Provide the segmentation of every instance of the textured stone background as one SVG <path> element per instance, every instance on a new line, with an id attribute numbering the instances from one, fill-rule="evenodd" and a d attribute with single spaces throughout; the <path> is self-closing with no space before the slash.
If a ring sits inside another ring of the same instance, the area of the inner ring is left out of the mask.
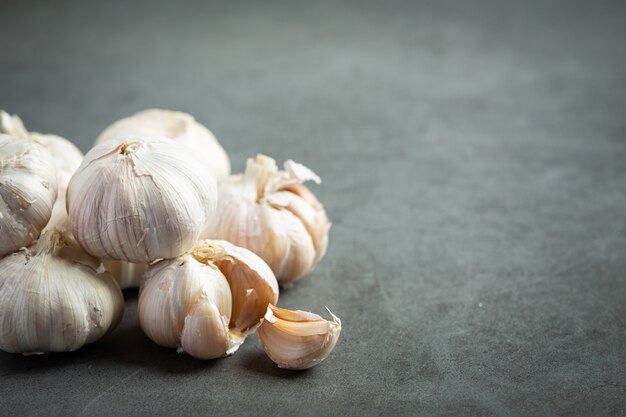
<path id="1" fill-rule="evenodd" d="M 626 415 L 626 5 L 619 1 L 575 1 L 275 2 L 225 3 L 37 2 L 0 0 L 0 107 L 22 116 L 32 130 L 62 134 L 87 151 L 100 130 L 118 118 L 149 106 L 188 110 L 217 134 L 239 172 L 247 158 L 261 151 L 281 161 L 291 157 L 312 167 L 325 181 L 315 189 L 333 221 L 329 253 L 310 276 L 280 298 L 283 306 L 321 311 L 326 304 L 344 321 L 343 335 L 331 357 L 319 367 L 299 374 L 280 370 L 266 359 L 255 335 L 231 358 L 204 363 L 152 344 L 140 331 L 135 317 L 137 292 L 126 292 L 127 308 L 123 324 L 104 339 L 73 353 L 28 357 L 0 353 L 0 415 L 93 415 L 401 415 Z"/>

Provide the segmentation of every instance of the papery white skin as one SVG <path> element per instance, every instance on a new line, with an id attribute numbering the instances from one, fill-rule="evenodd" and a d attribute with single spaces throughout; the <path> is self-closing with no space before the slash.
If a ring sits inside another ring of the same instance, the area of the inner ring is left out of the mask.
<path id="1" fill-rule="evenodd" d="M 69 216 L 75 238 L 85 251 L 98 258 L 121 260 L 137 263 L 149 262 L 157 259 L 177 257 L 193 246 L 215 212 L 217 196 L 216 183 L 207 166 L 194 157 L 188 150 L 165 138 L 148 138 L 137 137 L 103 143 L 90 150 L 70 182 L 67 194 L 67 203 Z"/>
<path id="2" fill-rule="evenodd" d="M 73 351 L 86 344 L 94 342 L 116 326 L 122 318 L 124 306 L 123 295 L 113 277 L 105 272 L 99 274 L 96 270 L 99 261 L 89 256 L 77 246 L 67 241 L 60 231 L 52 230 L 43 234 L 36 243 L 0 260 L 0 349 L 8 352 L 29 354 L 36 353 Z"/>
<path id="3" fill-rule="evenodd" d="M 40 145 L 34 142 L 16 138 L 6 135 L 0 134 L 0 257 L 6 255 L 32 243 L 38 236 L 51 218 L 54 203 L 57 198 L 57 171 L 51 155 Z"/>
<path id="4" fill-rule="evenodd" d="M 337 343 L 341 330 L 341 320 L 328 310 L 332 317 L 333 321 L 328 321 L 315 314 L 299 310 L 293 311 L 269 305 L 262 323 L 257 332 L 262 345 L 271 360 L 277 364 L 280 368 L 296 370 L 301 370 L 311 368 L 326 359 Z"/>
<path id="5" fill-rule="evenodd" d="M 289 286 L 313 268 L 325 253 L 328 243 L 328 233 L 331 225 L 322 206 L 313 194 L 302 183 L 308 179 L 320 184 L 320 178 L 306 167 L 290 160 L 284 163 L 285 171 L 279 171 L 273 159 L 259 154 L 255 159 L 248 159 L 246 173 L 229 177 L 218 184 L 219 194 L 218 209 L 204 235 L 206 237 L 223 239 L 249 249 L 261 257 L 270 267 L 281 285 Z"/>
<path id="6" fill-rule="evenodd" d="M 143 276 L 147 270 L 148 266 L 146 263 L 133 263 L 124 261 L 112 260 L 103 260 L 103 264 L 107 271 L 116 279 L 121 289 L 134 288 L 138 288 Z"/>
<path id="7" fill-rule="evenodd" d="M 226 178 L 230 173 L 230 162 L 228 156 L 212 132 L 196 121 L 192 115 L 181 112 L 158 109 L 148 109 L 137 113 L 129 117 L 118 120 L 103 131 L 96 141 L 96 145 L 112 139 L 129 136 L 146 135 L 166 136 L 180 144 L 192 148 L 194 153 L 208 165 L 216 179 Z"/>
<path id="8" fill-rule="evenodd" d="M 141 285 L 138 306 L 138 316 L 141 327 L 147 336 L 161 346 L 177 348 L 199 359 L 213 359 L 233 354 L 249 334 L 258 326 L 269 303 L 275 303 L 278 298 L 278 285 L 269 267 L 257 256 L 247 250 L 219 240 L 206 240 L 200 242 L 189 252 L 175 259 L 160 261 L 150 266 Z"/>
<path id="9" fill-rule="evenodd" d="M 0 110 L 0 133 L 4 133 L 22 139 L 27 139 L 32 140 L 43 146 L 52 156 L 57 168 L 59 194 L 64 198 L 64 193 L 71 177 L 79 166 L 82 160 L 83 156 L 82 152 L 70 141 L 62 137 L 51 134 L 43 134 L 36 132 L 29 132 L 25 127 L 21 119 L 16 115 L 12 115 Z"/>

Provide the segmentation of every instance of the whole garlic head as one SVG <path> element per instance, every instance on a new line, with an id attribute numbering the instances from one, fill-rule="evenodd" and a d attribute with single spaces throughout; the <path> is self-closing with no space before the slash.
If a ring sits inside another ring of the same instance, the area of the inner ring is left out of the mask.
<path id="1" fill-rule="evenodd" d="M 257 332 L 262 345 L 270 359 L 281 368 L 299 370 L 311 368 L 326 359 L 337 343 L 341 330 L 341 320 L 328 310 L 332 317 L 333 321 L 328 321 L 315 314 L 299 310 L 295 311 L 280 308 L 270 305 L 262 323 Z"/>
<path id="2" fill-rule="evenodd" d="M 105 129 L 96 140 L 96 145 L 112 139 L 129 136 L 148 135 L 165 136 L 174 140 L 180 144 L 192 148 L 194 153 L 208 165 L 216 179 L 227 177 L 230 173 L 230 162 L 228 156 L 211 131 L 196 121 L 192 115 L 181 112 L 158 109 L 148 109 L 117 121 Z"/>
<path id="3" fill-rule="evenodd" d="M 104 259 L 122 260 L 137 263 L 147 262 L 162 258 L 173 258 L 182 254 L 194 245 L 215 211 L 217 196 L 216 182 L 206 165 L 197 159 L 185 148 L 166 138 L 153 138 L 145 139 L 140 137 L 107 142 L 93 148 L 85 157 L 81 165 L 71 180 L 67 193 L 67 206 L 74 236 L 83 249 L 91 255 Z"/>
<path id="4" fill-rule="evenodd" d="M 218 184 L 219 192 L 218 211 L 203 236 L 212 238 L 223 239 L 251 250 L 262 258 L 270 267 L 280 283 L 284 286 L 289 286 L 313 268 L 325 253 L 328 243 L 329 222 L 323 207 L 316 198 L 302 183 L 308 179 L 320 184 L 320 178 L 306 167 L 291 160 L 284 163 L 285 171 L 279 171 L 273 159 L 259 154 L 255 159 L 248 159 L 245 174 L 230 176 Z"/>
<path id="5" fill-rule="evenodd" d="M 40 145 L 34 142 L 16 138 L 8 135 L 0 134 L 0 257 L 4 256 L 32 243 L 39 235 L 50 219 L 55 201 L 57 197 L 57 172 L 51 155 Z"/>
<path id="6" fill-rule="evenodd" d="M 147 336 L 161 346 L 177 348 L 199 359 L 211 359 L 226 356 L 235 352 L 248 334 L 257 328 L 269 303 L 275 303 L 278 298 L 278 285 L 269 267 L 257 256 L 247 250 L 219 240 L 206 240 L 200 242 L 190 251 L 176 259 L 164 260 L 150 266 L 141 285 L 138 306 L 138 316 L 141 327 Z"/>
<path id="7" fill-rule="evenodd" d="M 82 152 L 72 143 L 68 140 L 59 136 L 51 134 L 43 134 L 35 132 L 29 132 L 25 127 L 21 119 L 16 115 L 12 115 L 0 110 L 0 133 L 7 134 L 22 139 L 32 140 L 43 146 L 52 156 L 57 168 L 59 194 L 63 196 L 70 179 L 81 163 L 83 156 Z"/>
<path id="8" fill-rule="evenodd" d="M 73 351 L 86 344 L 94 342 L 116 326 L 123 316 L 124 301 L 121 291 L 112 276 L 105 272 L 98 273 L 96 269 L 99 262 L 82 251 L 78 246 L 67 241 L 60 231 L 52 230 L 43 234 L 36 243 L 0 260 L 0 349 L 8 352 L 29 354 L 36 353 Z"/>

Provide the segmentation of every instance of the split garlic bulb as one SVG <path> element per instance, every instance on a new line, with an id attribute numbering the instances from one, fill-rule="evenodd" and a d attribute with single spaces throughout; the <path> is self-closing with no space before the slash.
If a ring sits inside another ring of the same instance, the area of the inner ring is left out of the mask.
<path id="1" fill-rule="evenodd" d="M 326 359 L 337 343 L 341 330 L 341 320 L 328 310 L 332 317 L 333 321 L 328 321 L 315 314 L 298 310 L 294 311 L 280 308 L 270 305 L 262 323 L 257 332 L 262 345 L 271 360 L 281 368 L 299 370 L 311 368 Z"/>
<path id="2" fill-rule="evenodd" d="M 227 177 L 230 173 L 230 162 L 228 156 L 212 132 L 195 120 L 193 116 L 186 113 L 174 111 L 157 109 L 148 109 L 117 121 L 104 130 L 95 143 L 100 144 L 111 139 L 122 137 L 141 135 L 149 135 L 166 136 L 185 146 L 192 148 L 194 153 L 208 165 L 216 179 Z"/>
<path id="3" fill-rule="evenodd" d="M 215 211 L 217 196 L 216 182 L 207 166 L 197 159 L 185 148 L 166 138 L 133 138 L 123 140 L 109 141 L 95 147 L 87 153 L 81 165 L 71 180 L 67 193 L 68 212 L 74 235 L 81 247 L 91 255 L 104 259 L 112 259 L 140 263 L 147 262 L 162 258 L 173 258 L 182 254 L 194 245 Z"/>
<path id="4" fill-rule="evenodd" d="M 48 222 L 52 214 L 53 206 L 57 197 L 57 172 L 51 155 L 40 145 L 34 142 L 16 138 L 8 135 L 0 134 L 0 257 L 4 256 L 32 243 L 39 235 Z"/>
<path id="5" fill-rule="evenodd" d="M 4 133 L 22 139 L 27 139 L 32 140 L 43 146 L 52 156 L 57 169 L 59 193 L 63 196 L 70 179 L 81 163 L 83 156 L 82 152 L 72 143 L 68 140 L 59 136 L 50 134 L 43 134 L 35 132 L 29 132 L 25 127 L 21 119 L 16 115 L 12 116 L 4 111 L 0 111 L 0 133 Z"/>
<path id="6" fill-rule="evenodd" d="M 279 282 L 284 286 L 288 286 L 312 269 L 324 254 L 327 248 L 330 225 L 323 207 L 316 198 L 302 183 L 308 179 L 320 184 L 320 178 L 306 167 L 290 160 L 284 163 L 285 171 L 279 171 L 274 160 L 266 156 L 259 155 L 254 159 L 248 159 L 245 174 L 230 176 L 219 183 L 219 197 L 217 214 L 212 220 L 204 235 L 206 237 L 227 240 L 237 245 L 248 248 L 258 255 L 270 266 Z"/>
<path id="7" fill-rule="evenodd" d="M 226 356 L 235 352 L 248 334 L 256 329 L 270 303 L 275 303 L 278 298 L 278 286 L 275 278 L 268 266 L 257 256 L 250 251 L 220 240 L 206 240 L 200 242 L 190 251 L 176 259 L 164 260 L 150 266 L 141 287 L 138 305 L 138 316 L 141 327 L 147 336 L 161 346 L 177 348 L 199 359 L 211 359 Z"/>
<path id="8" fill-rule="evenodd" d="M 67 241 L 61 232 L 52 230 L 43 234 L 36 243 L 0 260 L 0 349 L 14 353 L 38 353 L 72 351 L 97 340 L 117 325 L 123 316 L 124 301 L 121 291 L 111 275 L 105 272 L 99 273 L 96 269 L 99 261 L 87 255 L 77 246 Z"/>

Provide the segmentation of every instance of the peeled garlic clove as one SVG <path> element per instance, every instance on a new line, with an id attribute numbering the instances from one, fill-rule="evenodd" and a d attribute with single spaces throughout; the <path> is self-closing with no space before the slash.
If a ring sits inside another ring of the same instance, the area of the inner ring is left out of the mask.
<path id="1" fill-rule="evenodd" d="M 124 301 L 121 291 L 112 276 L 105 272 L 98 273 L 96 269 L 99 261 L 89 256 L 77 246 L 67 241 L 60 231 L 52 230 L 43 234 L 36 243 L 0 260 L 0 345 L 0 349 L 8 352 L 29 354 L 35 353 L 71 351 L 97 340 L 117 325 L 123 316 Z"/>
<path id="2" fill-rule="evenodd" d="M 113 260 L 103 260 L 103 264 L 106 269 L 117 281 L 121 289 L 134 288 L 138 288 L 141 280 L 147 270 L 148 266 L 146 263 L 135 263 Z"/>
<path id="3" fill-rule="evenodd" d="M 111 139 L 122 137 L 142 135 L 153 135 L 169 137 L 180 144 L 192 148 L 194 153 L 208 165 L 216 179 L 226 178 L 230 173 L 230 162 L 226 153 L 212 132 L 194 119 L 191 115 L 181 112 L 157 109 L 148 109 L 117 121 L 103 131 L 97 140 L 96 145 L 103 143 Z"/>
<path id="4" fill-rule="evenodd" d="M 336 344 L 341 331 L 341 320 L 329 311 L 334 320 L 328 321 L 317 315 L 309 312 L 288 310 L 269 305 L 262 323 L 257 332 L 262 345 L 270 359 L 281 368 L 297 370 L 307 369 L 316 365 L 328 357 Z"/>
<path id="5" fill-rule="evenodd" d="M 141 287 L 138 306 L 138 316 L 141 327 L 147 336 L 161 346 L 177 348 L 199 359 L 212 359 L 233 354 L 245 339 L 259 324 L 268 304 L 278 300 L 278 287 L 271 271 L 263 261 L 251 252 L 222 241 L 201 241 L 190 251 L 175 259 L 161 261 L 149 266 Z"/>
<path id="6" fill-rule="evenodd" d="M 319 177 L 303 165 L 290 161 L 285 162 L 285 171 L 279 171 L 274 160 L 266 156 L 259 155 L 254 159 L 248 159 L 246 171 L 243 175 L 232 176 L 219 183 L 218 210 L 204 234 L 205 237 L 224 239 L 240 246 L 248 248 L 260 256 L 271 268 L 280 283 L 284 286 L 288 286 L 311 270 L 325 253 L 328 242 L 329 222 L 323 207 L 311 192 L 301 183 L 308 180 L 320 182 Z"/>
<path id="7" fill-rule="evenodd" d="M 215 212 L 217 196 L 216 183 L 206 164 L 198 160 L 185 148 L 166 138 L 155 138 L 145 139 L 140 137 L 116 141 L 108 141 L 93 148 L 86 156 L 70 183 L 67 193 L 68 212 L 74 236 L 83 249 L 92 255 L 104 259 L 110 259 L 141 263 L 163 258 L 175 258 L 189 249 L 198 239 Z"/>
<path id="8" fill-rule="evenodd" d="M 57 172 L 51 155 L 40 145 L 34 142 L 16 138 L 0 133 L 0 257 L 6 255 L 32 243 L 38 236 L 51 218 L 54 203 L 57 197 Z"/>
<path id="9" fill-rule="evenodd" d="M 57 169 L 58 183 L 60 198 L 64 200 L 64 194 L 70 179 L 81 163 L 83 156 L 82 152 L 70 141 L 57 135 L 49 134 L 43 134 L 35 132 L 29 132 L 25 127 L 21 119 L 16 115 L 12 115 L 0 110 L 0 133 L 4 133 L 22 139 L 26 139 L 34 141 L 43 146 L 52 156 Z"/>

